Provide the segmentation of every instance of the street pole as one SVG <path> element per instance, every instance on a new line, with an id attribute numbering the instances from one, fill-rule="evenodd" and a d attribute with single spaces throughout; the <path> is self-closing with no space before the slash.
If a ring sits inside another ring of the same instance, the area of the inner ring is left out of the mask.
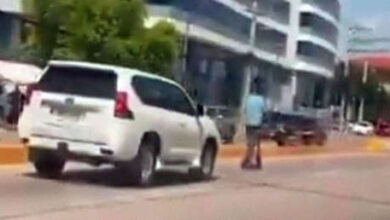
<path id="1" fill-rule="evenodd" d="M 249 70 L 247 76 L 246 85 L 245 100 L 248 96 L 250 92 L 250 90 L 253 74 L 254 76 L 255 70 L 254 56 L 256 40 L 257 26 L 257 14 L 258 4 L 257 0 L 254 0 L 252 6 L 252 20 L 250 32 L 249 45 L 249 52 L 250 56 L 249 65 Z"/>
<path id="2" fill-rule="evenodd" d="M 344 129 L 344 127 L 349 120 L 350 120 L 348 112 L 347 97 L 348 99 L 347 94 L 343 94 L 342 97 L 341 104 L 340 127 L 340 131 L 343 131 Z M 349 73 L 349 59 L 348 56 L 345 62 L 344 75 L 344 79 L 348 79 Z"/>
<path id="3" fill-rule="evenodd" d="M 245 72 L 244 87 L 243 96 L 242 94 L 241 112 L 244 113 L 245 101 L 247 98 L 250 92 L 252 77 L 253 76 L 255 71 L 254 56 L 255 46 L 256 42 L 257 22 L 257 17 L 256 13 L 258 8 L 258 4 L 257 0 L 254 0 L 252 6 L 251 13 L 252 11 L 252 20 L 249 39 L 249 63 L 248 68 Z"/>
<path id="4" fill-rule="evenodd" d="M 361 98 L 359 109 L 359 114 L 358 121 L 360 121 L 360 122 L 364 120 L 364 111 L 365 103 L 365 99 L 366 98 L 362 97 Z M 369 69 L 369 65 L 368 61 L 365 61 L 364 64 L 364 69 L 362 79 L 362 85 L 364 86 L 367 82 Z"/>

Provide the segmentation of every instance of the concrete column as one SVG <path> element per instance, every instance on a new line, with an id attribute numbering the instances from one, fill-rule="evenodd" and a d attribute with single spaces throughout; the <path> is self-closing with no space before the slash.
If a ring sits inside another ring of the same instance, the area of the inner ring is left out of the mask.
<path id="1" fill-rule="evenodd" d="M 360 102 L 359 109 L 358 121 L 363 121 L 364 119 L 364 113 L 365 103 L 365 99 L 366 98 L 362 97 Z M 364 64 L 364 69 L 362 81 L 362 83 L 364 86 L 367 82 L 369 67 L 369 63 L 366 61 Z"/>
<path id="2" fill-rule="evenodd" d="M 247 64 L 244 68 L 244 77 L 243 77 L 241 94 L 240 107 L 239 112 L 240 110 L 240 116 L 239 114 L 240 120 L 238 126 L 237 132 L 235 138 L 236 141 L 243 141 L 246 139 L 245 134 L 246 134 L 245 125 L 245 105 L 246 99 L 248 96 L 250 92 L 250 88 L 252 80 L 253 70 L 253 65 L 251 64 Z"/>
<path id="3" fill-rule="evenodd" d="M 298 108 L 299 107 L 298 98 L 298 83 L 297 72 L 295 71 L 292 72 L 291 81 L 291 89 L 292 105 L 292 109 L 294 110 Z"/>
<path id="4" fill-rule="evenodd" d="M 267 68 L 265 74 L 266 84 L 267 93 L 266 96 L 267 106 L 271 109 L 273 109 L 275 100 L 275 87 L 274 72 L 272 68 L 268 69 Z"/>

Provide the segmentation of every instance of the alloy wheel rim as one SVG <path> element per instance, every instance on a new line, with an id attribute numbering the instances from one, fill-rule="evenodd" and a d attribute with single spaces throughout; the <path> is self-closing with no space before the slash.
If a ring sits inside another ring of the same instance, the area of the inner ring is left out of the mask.
<path id="1" fill-rule="evenodd" d="M 142 162 L 142 173 L 141 171 L 142 179 L 144 180 L 148 180 L 152 174 L 153 172 L 153 157 L 149 151 L 145 156 Z"/>
<path id="2" fill-rule="evenodd" d="M 212 169 L 213 158 L 213 154 L 211 150 L 207 150 L 205 153 L 203 163 L 202 169 L 203 167 L 203 173 L 208 175 L 209 174 L 211 173 Z"/>

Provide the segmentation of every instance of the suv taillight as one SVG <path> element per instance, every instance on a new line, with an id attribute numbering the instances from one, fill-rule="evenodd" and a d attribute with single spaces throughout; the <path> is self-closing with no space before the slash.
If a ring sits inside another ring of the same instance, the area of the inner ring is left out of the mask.
<path id="1" fill-rule="evenodd" d="M 114 113 L 115 117 L 120 118 L 132 118 L 132 114 L 130 110 L 129 112 L 128 105 L 128 97 L 126 92 L 118 92 L 116 96 L 115 108 Z"/>

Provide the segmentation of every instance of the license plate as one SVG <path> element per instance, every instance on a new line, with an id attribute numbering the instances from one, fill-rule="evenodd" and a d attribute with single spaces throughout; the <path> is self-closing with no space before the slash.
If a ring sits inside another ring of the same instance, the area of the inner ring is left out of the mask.
<path id="1" fill-rule="evenodd" d="M 79 119 L 83 116 L 78 114 L 73 114 L 65 112 L 59 113 L 61 112 L 53 112 L 52 114 L 55 116 L 57 120 L 55 121 L 76 121 L 81 120 Z"/>
<path id="2" fill-rule="evenodd" d="M 60 111 L 56 109 L 52 109 L 49 111 L 59 119 L 57 120 L 61 120 L 62 118 L 66 120 L 74 121 L 78 121 L 79 119 L 83 117 L 83 114 L 80 114 L 80 112 L 72 111 Z"/>

